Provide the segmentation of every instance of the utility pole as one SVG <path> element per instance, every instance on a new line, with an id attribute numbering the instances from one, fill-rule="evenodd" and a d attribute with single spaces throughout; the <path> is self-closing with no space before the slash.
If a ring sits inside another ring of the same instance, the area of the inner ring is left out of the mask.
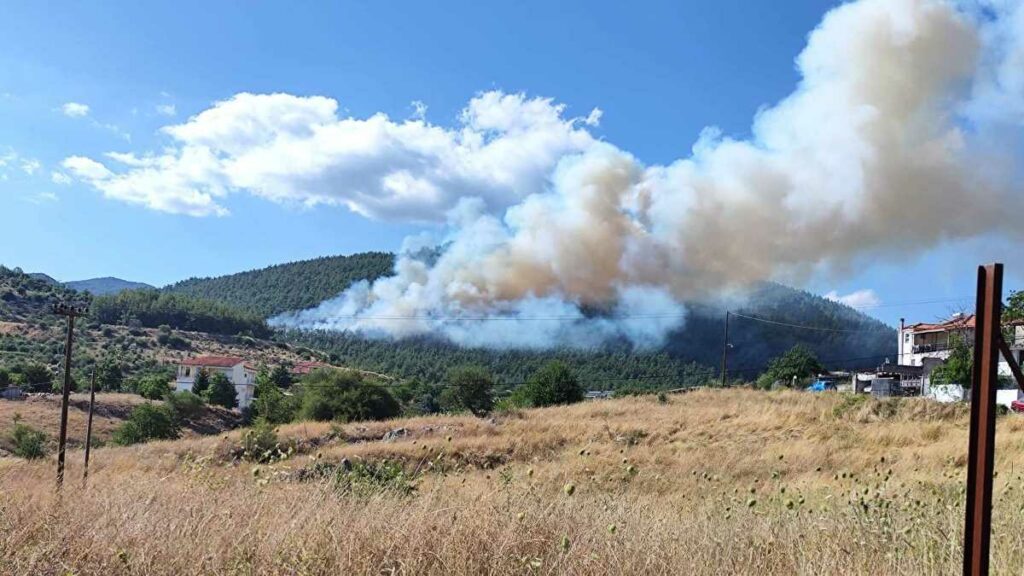
<path id="1" fill-rule="evenodd" d="M 90 387 L 90 400 L 87 424 L 87 429 L 85 449 L 84 462 L 83 482 L 87 481 L 91 446 L 91 436 L 95 398 L 96 367 L 94 366 L 92 373 Z"/>
<path id="2" fill-rule="evenodd" d="M 87 314 L 87 308 L 83 306 L 75 306 L 57 302 L 53 307 L 53 313 L 67 317 L 67 330 L 65 346 L 64 375 L 59 436 L 57 475 L 57 488 L 61 488 L 63 483 L 66 447 L 67 423 L 68 408 L 71 383 L 71 366 L 74 324 L 75 318 Z"/>
<path id="3" fill-rule="evenodd" d="M 726 387 L 727 379 L 728 350 L 730 346 L 729 339 L 729 324 L 730 312 L 727 310 L 725 314 L 724 335 L 721 370 L 721 385 Z"/>

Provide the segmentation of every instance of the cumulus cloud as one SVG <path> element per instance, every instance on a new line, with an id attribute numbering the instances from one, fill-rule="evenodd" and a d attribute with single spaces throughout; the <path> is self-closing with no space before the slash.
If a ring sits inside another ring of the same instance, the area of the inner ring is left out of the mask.
<path id="1" fill-rule="evenodd" d="M 63 104 L 61 108 L 62 113 L 70 117 L 83 117 L 88 115 L 90 111 L 90 107 L 85 104 L 74 102 L 68 102 Z"/>
<path id="2" fill-rule="evenodd" d="M 63 172 L 57 171 L 52 171 L 51 174 L 51 180 L 54 184 L 63 185 L 69 185 L 73 182 L 70 176 Z"/>
<path id="3" fill-rule="evenodd" d="M 84 180 L 108 196 L 162 210 L 198 216 L 227 213 L 223 200 L 231 193 L 244 190 L 272 201 L 310 206 L 320 204 L 341 205 L 369 217 L 442 222 L 445 213 L 464 195 L 482 198 L 490 210 L 500 210 L 542 188 L 560 158 L 589 148 L 595 141 L 581 120 L 565 116 L 565 107 L 549 99 L 493 91 L 480 94 L 468 102 L 454 128 L 444 128 L 417 117 L 398 122 L 381 113 L 362 119 L 338 116 L 338 101 L 320 96 L 303 97 L 286 94 L 239 94 L 217 103 L 183 123 L 162 128 L 174 145 L 157 153 L 107 155 L 113 163 L 97 162 L 110 174 Z"/>
<path id="4" fill-rule="evenodd" d="M 160 104 L 155 107 L 156 112 L 160 115 L 172 117 L 177 114 L 176 107 L 174 104 Z"/>
<path id="5" fill-rule="evenodd" d="M 28 175 L 32 175 L 42 167 L 42 165 L 40 161 L 36 159 L 23 159 L 20 166 L 22 171 Z"/>
<path id="6" fill-rule="evenodd" d="M 1024 208 L 1021 149 L 1011 145 L 1022 135 L 1012 106 L 994 107 L 985 90 L 1015 56 L 1024 27 L 998 19 L 1015 17 L 1020 10 L 972 12 L 945 2 L 926 0 L 859 0 L 831 10 L 811 35 L 797 62 L 802 79 L 792 94 L 755 116 L 749 140 L 733 139 L 710 127 L 696 141 L 691 155 L 664 166 L 648 166 L 612 144 L 591 141 L 580 151 L 562 157 L 545 185 L 498 214 L 480 201 L 465 201 L 452 212 L 442 255 L 431 263 L 410 255 L 399 258 L 395 276 L 352 289 L 316 309 L 274 320 L 285 326 L 313 326 L 397 336 L 436 332 L 462 342 L 449 325 L 477 326 L 463 331 L 484 345 L 493 345 L 494 328 L 471 323 L 471 316 L 522 318 L 524 304 L 560 302 L 580 314 L 568 326 L 588 326 L 594 313 L 620 327 L 634 319 L 619 310 L 630 289 L 652 290 L 643 300 L 655 308 L 640 315 L 648 320 L 676 317 L 668 305 L 717 297 L 764 279 L 799 279 L 818 272 L 850 270 L 858 259 L 912 254 L 944 242 L 996 232 L 1019 239 L 1017 216 Z M 494 128 L 509 129 L 530 114 L 505 114 L 499 105 L 478 116 Z M 1002 95 L 1020 102 L 1024 95 L 1011 89 L 1019 67 L 1010 66 L 1009 79 L 998 80 Z M 834 298 L 862 306 L 879 300 L 868 290 Z M 574 332 L 565 327 L 559 342 L 573 344 Z M 667 322 L 653 334 L 664 336 L 674 324 Z M 511 335 L 501 341 L 522 347 Z"/>
<path id="7" fill-rule="evenodd" d="M 837 291 L 833 290 L 823 296 L 827 299 L 858 309 L 872 308 L 880 305 L 881 301 L 873 289 L 861 289 L 841 296 Z"/>

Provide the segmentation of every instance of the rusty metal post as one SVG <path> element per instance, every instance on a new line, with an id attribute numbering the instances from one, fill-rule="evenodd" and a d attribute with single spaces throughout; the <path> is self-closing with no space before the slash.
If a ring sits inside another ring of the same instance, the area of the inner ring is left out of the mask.
<path id="1" fill-rule="evenodd" d="M 972 372 L 971 407 L 964 543 L 963 575 L 968 576 L 987 576 L 989 572 L 996 408 L 997 373 L 1001 339 L 1001 305 L 1003 270 L 1001 263 L 979 267 L 976 304 L 974 358 Z"/>

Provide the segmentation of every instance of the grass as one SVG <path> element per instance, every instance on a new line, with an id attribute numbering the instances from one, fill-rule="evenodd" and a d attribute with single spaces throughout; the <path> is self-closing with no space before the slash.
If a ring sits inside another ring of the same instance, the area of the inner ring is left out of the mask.
<path id="1" fill-rule="evenodd" d="M 15 449 L 11 436 L 15 419 L 44 433 L 49 451 L 55 453 L 59 427 L 61 396 L 57 394 L 30 395 L 21 401 L 0 400 L 0 456 Z M 151 401 L 134 394 L 120 393 L 97 393 L 93 424 L 93 445 L 101 445 L 111 441 L 114 431 L 128 418 L 134 406 Z M 241 421 L 239 414 L 217 407 L 205 406 L 199 417 L 184 423 L 183 435 L 190 436 L 213 433 L 238 426 Z M 68 442 L 71 447 L 84 447 L 89 400 L 89 393 L 73 393 L 70 398 L 68 416 Z"/>
<path id="2" fill-rule="evenodd" d="M 81 453 L 69 455 L 69 481 L 62 499 L 52 491 L 53 461 L 0 460 L 0 574 L 552 574 L 949 574 L 959 572 L 968 413 L 964 406 L 941 405 L 921 400 L 851 401 L 839 394 L 708 390 L 658 401 L 650 396 L 510 413 L 488 420 L 469 417 L 433 417 L 378 423 L 288 425 L 277 430 L 282 449 L 270 463 L 256 464 L 239 457 L 243 432 L 95 451 L 88 488 L 80 487 Z M 1001 417 L 998 432 L 992 573 L 1019 574 L 1024 533 L 1024 481 L 1020 469 L 1024 447 L 1024 419 Z M 385 432 L 401 426 L 408 434 L 382 442 Z"/>

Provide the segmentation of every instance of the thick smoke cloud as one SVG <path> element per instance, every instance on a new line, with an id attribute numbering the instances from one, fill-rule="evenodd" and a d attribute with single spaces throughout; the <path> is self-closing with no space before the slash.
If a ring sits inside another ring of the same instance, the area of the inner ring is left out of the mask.
<path id="1" fill-rule="evenodd" d="M 626 337 L 641 345 L 651 344 L 683 321 L 679 302 L 710 297 L 764 279 L 799 276 L 830 268 L 841 269 L 861 258 L 913 253 L 945 241 L 971 237 L 993 230 L 1011 232 L 1022 205 L 1020 157 L 1012 146 L 1021 128 L 1024 20 L 1020 3 L 977 6 L 918 0 L 865 0 L 833 9 L 814 32 L 796 62 L 803 78 L 793 94 L 755 117 L 750 140 L 734 140 L 710 128 L 700 136 L 691 156 L 666 166 L 645 166 L 624 151 L 600 142 L 561 159 L 546 190 L 529 195 L 498 218 L 482 211 L 480 203 L 466 200 L 451 213 L 447 250 L 432 266 L 405 255 L 397 264 L 395 277 L 357 287 L 313 310 L 277 319 L 281 324 L 354 330 L 398 336 L 438 331 L 458 343 L 497 346 L 545 346 L 555 343 L 587 344 L 611 336 Z M 478 316 L 529 317 L 534 320 L 509 320 L 508 329 L 475 322 Z M 581 318 L 547 327 L 541 318 L 553 316 Z M 582 320 L 584 307 L 603 309 L 608 315 Z"/>
<path id="2" fill-rule="evenodd" d="M 796 62 L 802 79 L 790 96 L 755 115 L 748 139 L 733 139 L 710 127 L 697 140 L 691 155 L 668 165 L 645 165 L 625 151 L 590 135 L 601 111 L 573 119 L 554 101 L 489 91 L 472 100 L 455 130 L 426 123 L 421 105 L 413 119 L 398 123 L 380 115 L 365 120 L 339 119 L 335 100 L 284 95 L 239 95 L 165 131 L 177 144 L 159 156 L 110 155 L 127 169 L 115 170 L 90 158 L 70 157 L 64 167 L 109 196 L 165 210 L 199 214 L 224 213 L 223 198 L 242 190 L 277 201 L 342 204 L 372 217 L 429 219 L 448 215 L 441 256 L 424 260 L 411 249 L 398 259 L 394 277 L 357 285 L 322 306 L 274 319 L 280 325 L 327 328 L 398 337 L 431 332 L 467 345 L 541 347 L 562 344 L 587 346 L 613 337 L 652 346 L 685 319 L 681 302 L 718 297 L 764 279 L 798 280 L 822 271 L 843 271 L 864 260 L 913 254 L 939 244 L 995 232 L 1014 237 L 1022 207 L 1022 137 L 1024 126 L 1024 8 L 1021 1 L 860 0 L 833 9 L 813 32 Z"/>

